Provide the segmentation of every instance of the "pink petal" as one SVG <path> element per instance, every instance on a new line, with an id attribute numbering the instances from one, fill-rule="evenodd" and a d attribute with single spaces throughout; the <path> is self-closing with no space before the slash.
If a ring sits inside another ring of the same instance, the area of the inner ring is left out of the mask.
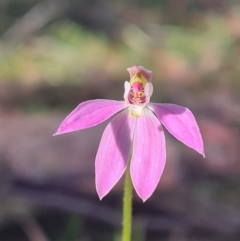
<path id="1" fill-rule="evenodd" d="M 130 67 L 126 70 L 129 72 L 131 78 L 137 73 L 140 71 L 144 77 L 145 77 L 148 82 L 151 82 L 152 76 L 152 71 L 149 70 L 144 67 L 139 65 L 135 65 L 135 66 Z"/>
<path id="2" fill-rule="evenodd" d="M 136 191 L 139 196 L 145 201 L 150 197 L 157 186 L 164 169 L 165 165 L 166 158 L 165 139 L 163 130 L 160 122 L 154 114 L 148 108 L 144 108 L 141 115 L 137 120 L 134 134 L 133 149 L 130 170 L 133 184 Z"/>
<path id="3" fill-rule="evenodd" d="M 184 107 L 172 104 L 159 104 L 151 103 L 149 106 L 158 117 L 167 130 L 176 138 L 183 143 L 191 148 L 192 148 L 204 156 L 205 157 L 202 137 L 198 126 L 194 116 L 190 110 Z"/>
<path id="4" fill-rule="evenodd" d="M 95 165 L 96 177 L 96 186 L 97 192 L 101 200 L 108 193 L 119 180 L 123 174 L 126 169 L 130 151 L 136 119 L 136 118 L 128 115 L 128 111 L 126 110 L 116 116 L 108 125 L 105 130 L 103 134 L 97 154 L 96 159 Z"/>
<path id="5" fill-rule="evenodd" d="M 66 133 L 83 129 L 95 126 L 103 122 L 112 116 L 126 107 L 123 101 L 119 101 L 99 99 L 100 100 L 92 100 L 84 102 L 78 105 L 64 120 L 61 124 L 57 131 L 54 135 L 56 135 Z"/>

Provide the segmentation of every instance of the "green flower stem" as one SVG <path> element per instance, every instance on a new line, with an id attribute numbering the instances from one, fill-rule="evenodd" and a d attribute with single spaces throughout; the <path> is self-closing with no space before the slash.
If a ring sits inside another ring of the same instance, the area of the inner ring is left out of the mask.
<path id="1" fill-rule="evenodd" d="M 129 164 L 125 173 L 124 195 L 123 200 L 123 224 L 122 237 L 122 241 L 131 241 L 131 237 L 132 217 L 132 184 L 130 175 L 130 171 Z"/>

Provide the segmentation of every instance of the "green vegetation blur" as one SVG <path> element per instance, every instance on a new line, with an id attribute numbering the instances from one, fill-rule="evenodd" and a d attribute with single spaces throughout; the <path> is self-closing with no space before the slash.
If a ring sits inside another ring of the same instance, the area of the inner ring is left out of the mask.
<path id="1" fill-rule="evenodd" d="M 63 83 L 70 83 L 79 84 L 96 78 L 102 74 L 109 76 L 113 79 L 126 78 L 126 68 L 135 64 L 142 64 L 153 70 L 155 79 L 164 81 L 180 79 L 184 82 L 202 80 L 208 78 L 217 78 L 223 67 L 228 73 L 228 79 L 232 81 L 234 85 L 239 85 L 239 70 L 234 63 L 239 63 L 238 47 L 240 10 L 238 4 L 227 4 L 222 1 L 173 1 L 104 1 L 100 4 L 93 1 L 70 1 L 66 6 L 63 1 L 50 1 L 52 5 L 42 4 L 36 1 L 12 1 L 2 1 L 0 31 L 2 35 L 0 42 L 0 82 L 20 82 L 30 84 L 44 82 L 55 85 Z M 46 12 L 51 6 L 52 10 L 45 17 L 41 16 L 42 12 Z M 188 71 L 192 72 L 190 78 Z M 87 5 L 83 11 L 84 4 Z"/>

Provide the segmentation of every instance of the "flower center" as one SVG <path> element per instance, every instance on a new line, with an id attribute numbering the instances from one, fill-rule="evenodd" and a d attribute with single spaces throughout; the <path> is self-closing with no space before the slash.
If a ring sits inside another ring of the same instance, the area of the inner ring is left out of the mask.
<path id="1" fill-rule="evenodd" d="M 131 116 L 140 117 L 142 109 L 148 104 L 150 96 L 147 96 L 146 92 L 146 88 L 149 84 L 146 79 L 142 74 L 141 72 L 137 72 L 130 80 L 130 82 L 125 83 L 125 92 L 124 97 L 129 106 L 129 113 Z"/>
<path id="2" fill-rule="evenodd" d="M 130 80 L 129 82 L 125 80 L 124 86 L 125 90 L 124 95 L 125 102 L 128 106 L 129 114 L 132 116 L 136 117 L 140 117 L 141 115 L 142 109 L 149 103 L 151 95 L 152 95 L 153 91 L 153 86 L 150 81 L 147 81 L 147 80 L 143 74 L 139 70 Z"/>
<path id="3" fill-rule="evenodd" d="M 139 72 L 136 75 L 131 78 L 130 83 L 130 89 L 128 95 L 128 100 L 129 104 L 138 105 L 143 105 L 146 101 L 146 96 L 144 92 L 144 88 L 147 82 L 147 81 L 143 75 Z"/>

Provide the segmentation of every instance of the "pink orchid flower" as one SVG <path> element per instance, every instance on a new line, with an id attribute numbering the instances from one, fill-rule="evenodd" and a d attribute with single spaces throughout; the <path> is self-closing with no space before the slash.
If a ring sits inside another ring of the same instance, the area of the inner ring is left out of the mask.
<path id="1" fill-rule="evenodd" d="M 100 99 L 87 101 L 82 103 L 67 116 L 61 124 L 55 135 L 76 131 L 95 126 L 114 116 L 106 128 L 103 134 L 97 153 L 95 162 L 96 186 L 97 192 L 101 200 L 109 192 L 122 176 L 127 168 L 129 156 L 132 148 L 132 154 L 130 162 L 130 172 L 133 185 L 140 198 L 144 201 L 150 197 L 157 186 L 164 169 L 166 160 L 166 155 L 165 138 L 162 125 L 177 139 L 204 156 L 204 151 L 202 138 L 196 121 L 191 111 L 184 107 L 173 104 L 161 104 L 149 102 L 153 91 L 153 86 L 151 82 L 152 76 L 152 72 L 146 69 L 142 66 L 137 65 L 127 69 L 131 77 L 130 81 L 124 83 L 125 90 L 124 95 L 124 101 L 120 101 Z"/>

